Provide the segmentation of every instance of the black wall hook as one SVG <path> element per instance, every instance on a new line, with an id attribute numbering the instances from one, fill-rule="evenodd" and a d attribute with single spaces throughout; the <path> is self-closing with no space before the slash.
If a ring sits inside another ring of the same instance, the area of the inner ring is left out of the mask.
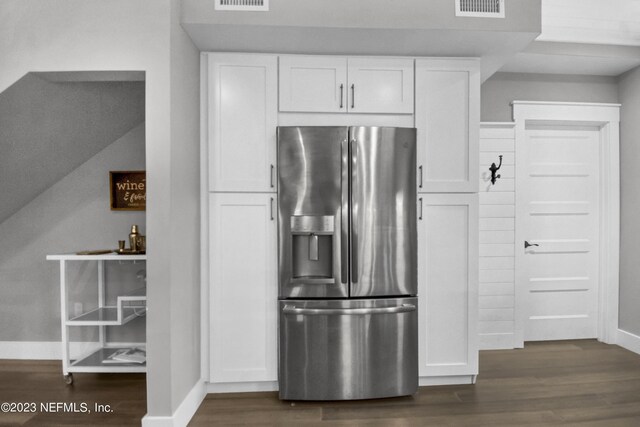
<path id="1" fill-rule="evenodd" d="M 501 175 L 496 173 L 500 168 L 502 164 L 502 155 L 499 155 L 499 164 L 497 167 L 495 163 L 494 164 L 493 162 L 489 169 L 491 172 L 491 181 L 492 185 L 495 185 L 496 180 L 501 177 Z"/>

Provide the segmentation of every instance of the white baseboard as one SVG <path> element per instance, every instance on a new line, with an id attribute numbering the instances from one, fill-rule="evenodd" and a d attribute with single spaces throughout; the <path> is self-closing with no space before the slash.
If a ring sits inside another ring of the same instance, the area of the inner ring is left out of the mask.
<path id="1" fill-rule="evenodd" d="M 13 341 L 2 341 L 0 344 L 0 359 L 13 359 L 36 360 L 62 360 L 62 348 L 60 342 L 35 342 Z"/>
<path id="2" fill-rule="evenodd" d="M 206 383 L 206 387 L 207 393 L 231 393 L 252 392 L 279 391 L 278 382 L 276 381 L 266 381 L 264 382 L 231 383 Z"/>
<path id="3" fill-rule="evenodd" d="M 616 344 L 622 347 L 635 353 L 640 354 L 640 336 L 636 335 L 620 329 L 618 329 L 617 333 L 617 337 Z"/>
<path id="4" fill-rule="evenodd" d="M 448 376 L 426 377 L 419 377 L 419 386 L 430 386 L 451 385 L 455 385 L 474 384 L 476 375 L 458 375 L 454 376 Z"/>
<path id="5" fill-rule="evenodd" d="M 142 427 L 182 427 L 187 425 L 196 412 L 206 395 L 206 389 L 204 381 L 199 380 L 190 391 L 176 410 L 172 416 L 153 416 L 145 415 L 142 420 Z"/>
<path id="6" fill-rule="evenodd" d="M 514 333 L 491 333 L 489 334 L 479 334 L 479 350 L 493 350 L 514 349 Z"/>

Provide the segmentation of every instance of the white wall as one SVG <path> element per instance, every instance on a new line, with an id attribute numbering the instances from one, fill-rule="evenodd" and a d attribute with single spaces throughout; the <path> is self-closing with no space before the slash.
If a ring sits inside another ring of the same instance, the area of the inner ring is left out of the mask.
<path id="1" fill-rule="evenodd" d="M 618 102 L 617 80 L 613 77 L 543 74 L 511 73 L 499 73 L 495 74 L 483 83 L 481 89 L 481 120 L 487 122 L 496 122 L 512 121 L 512 111 L 511 102 L 515 100 L 538 101 L 558 101 L 593 102 L 614 103 Z"/>
<path id="2" fill-rule="evenodd" d="M 637 163 L 640 158 L 640 68 L 636 68 L 620 77 L 619 84 L 620 103 L 622 103 L 620 128 L 621 192 L 620 291 L 619 328 L 640 337 L 640 266 L 638 259 L 640 252 L 640 170 Z"/>
<path id="3" fill-rule="evenodd" d="M 482 123 L 480 130 L 480 181 L 479 196 L 480 200 L 479 301 L 479 346 L 481 350 L 514 348 L 514 334 L 515 256 L 515 131 L 513 123 Z M 492 163 L 499 165 L 499 155 L 503 155 L 502 166 L 498 172 L 501 176 L 493 186 L 490 181 L 491 175 L 489 168 Z"/>

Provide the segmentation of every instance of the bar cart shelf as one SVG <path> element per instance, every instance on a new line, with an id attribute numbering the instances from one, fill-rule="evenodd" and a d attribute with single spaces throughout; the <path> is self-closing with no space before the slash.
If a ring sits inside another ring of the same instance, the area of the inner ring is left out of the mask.
<path id="1" fill-rule="evenodd" d="M 115 305 L 105 305 L 105 296 L 107 284 L 105 278 L 105 262 L 109 261 L 142 263 L 146 262 L 146 255 L 120 255 L 115 253 L 98 255 L 78 255 L 72 254 L 48 255 L 46 259 L 52 261 L 59 261 L 60 265 L 61 330 L 63 375 L 65 383 L 72 384 L 74 372 L 115 372 L 119 373 L 146 372 L 146 363 L 124 362 L 110 360 L 110 356 L 119 350 L 144 347 L 146 343 L 108 343 L 106 337 L 106 327 L 113 326 L 123 326 L 146 313 L 146 288 L 142 287 L 123 295 L 117 296 Z M 75 316 L 69 316 L 67 306 L 68 302 L 69 286 L 67 279 L 67 263 L 71 261 L 90 261 L 97 262 L 98 280 L 98 307 Z M 89 344 L 83 355 L 74 358 L 70 356 L 69 328 L 81 326 L 98 326 L 99 342 Z"/>

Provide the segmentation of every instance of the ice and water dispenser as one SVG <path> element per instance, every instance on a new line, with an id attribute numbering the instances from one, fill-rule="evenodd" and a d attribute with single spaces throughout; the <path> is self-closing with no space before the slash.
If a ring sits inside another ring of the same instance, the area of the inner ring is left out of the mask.
<path id="1" fill-rule="evenodd" d="M 315 216 L 305 215 L 303 216 L 291 216 L 290 224 L 291 228 L 292 270 L 292 282 L 299 282 L 325 280 L 333 282 L 333 261 L 335 222 L 333 216 Z"/>

